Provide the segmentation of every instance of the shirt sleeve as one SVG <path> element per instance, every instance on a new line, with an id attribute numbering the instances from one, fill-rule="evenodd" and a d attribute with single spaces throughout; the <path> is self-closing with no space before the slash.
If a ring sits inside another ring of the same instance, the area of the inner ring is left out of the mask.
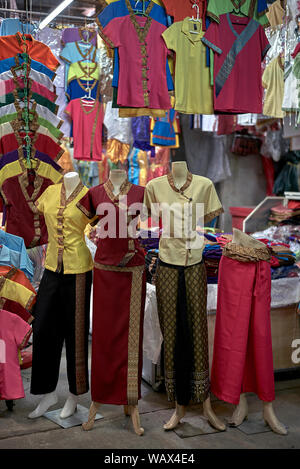
<path id="1" fill-rule="evenodd" d="M 67 114 L 72 117 L 73 105 L 73 101 L 70 101 L 66 107 L 64 112 Z"/>
<path id="2" fill-rule="evenodd" d="M 222 44 L 220 36 L 220 27 L 217 23 L 213 22 L 209 25 L 209 26 L 203 38 L 202 37 L 202 42 L 216 53 L 221 54 L 222 54 Z"/>
<path id="3" fill-rule="evenodd" d="M 207 12 L 207 16 L 208 16 L 218 23 L 220 22 L 220 13 L 218 7 L 218 3 L 220 3 L 220 0 L 208 0 Z"/>
<path id="4" fill-rule="evenodd" d="M 108 23 L 106 27 L 100 29 L 100 35 L 110 48 L 120 47 L 120 22 L 123 18 L 114 18 L 113 20 Z"/>
<path id="5" fill-rule="evenodd" d="M 65 62 L 69 64 L 73 63 L 72 62 L 72 53 L 71 48 L 68 43 L 63 49 L 60 54 L 60 58 Z"/>
<path id="6" fill-rule="evenodd" d="M 47 62 L 47 67 L 51 69 L 52 71 L 56 72 L 56 71 L 60 65 L 59 61 L 57 59 L 53 53 L 51 52 L 50 48 L 47 47 L 47 49 L 45 52 L 45 54 Z"/>
<path id="7" fill-rule="evenodd" d="M 93 195 L 90 189 L 86 194 L 76 205 L 84 214 L 87 218 L 91 220 L 95 218 L 96 214 L 96 208 L 93 199 Z"/>
<path id="8" fill-rule="evenodd" d="M 219 215 L 224 211 L 220 201 L 213 183 L 212 184 L 212 181 L 207 190 L 205 205 L 204 212 L 204 223 L 208 223 Z"/>
<path id="9" fill-rule="evenodd" d="M 272 45 L 270 45 L 264 30 L 262 26 L 260 26 L 260 37 L 261 55 L 261 60 L 263 61 L 267 53 L 271 46 Z"/>
<path id="10" fill-rule="evenodd" d="M 29 324 L 22 319 L 18 316 L 14 314 L 13 320 L 14 328 L 14 336 L 17 347 L 20 349 L 25 347 L 31 335 L 32 331 L 32 329 Z"/>
<path id="11" fill-rule="evenodd" d="M 174 23 L 174 24 L 165 30 L 162 34 L 162 36 L 166 44 L 167 48 L 171 50 L 176 51 L 176 39 L 177 35 L 174 29 L 176 29 L 176 23 Z"/>

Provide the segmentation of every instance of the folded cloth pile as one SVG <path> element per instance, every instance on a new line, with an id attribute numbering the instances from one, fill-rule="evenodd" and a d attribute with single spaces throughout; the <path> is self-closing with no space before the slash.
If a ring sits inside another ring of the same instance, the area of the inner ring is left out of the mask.
<path id="1" fill-rule="evenodd" d="M 290 200 L 286 207 L 281 204 L 277 205 L 271 209 L 269 220 L 269 225 L 278 225 L 283 223 L 286 224 L 296 224 L 300 223 L 300 202 L 296 201 Z"/>
<path id="2" fill-rule="evenodd" d="M 232 240 L 232 235 L 226 235 L 219 233 L 214 234 L 206 233 L 205 236 L 205 247 L 203 253 L 203 258 L 205 265 L 207 273 L 207 280 L 208 284 L 218 284 L 218 277 L 219 265 L 222 255 L 222 247 Z"/>

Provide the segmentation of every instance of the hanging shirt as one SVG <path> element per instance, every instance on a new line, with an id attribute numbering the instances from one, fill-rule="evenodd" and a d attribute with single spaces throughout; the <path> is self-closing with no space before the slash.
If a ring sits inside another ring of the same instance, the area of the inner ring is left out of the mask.
<path id="1" fill-rule="evenodd" d="M 57 116 L 46 107 L 39 104 L 35 102 L 31 103 L 30 101 L 29 105 L 29 109 L 32 116 L 34 116 L 36 112 L 38 116 L 44 119 L 49 121 L 53 126 L 60 127 L 62 123 L 58 116 Z M 24 108 L 24 103 L 20 101 L 16 101 L 12 104 L 9 104 L 0 108 L 0 117 L 15 113 L 17 113 Z"/>
<path id="2" fill-rule="evenodd" d="M 3 18 L 0 28 L 0 36 L 4 36 L 13 35 L 17 33 L 18 32 L 22 33 L 31 34 L 32 33 L 34 29 L 34 25 L 29 23 L 22 23 L 19 19 L 15 18 L 5 18 L 4 20 Z"/>
<path id="3" fill-rule="evenodd" d="M 45 268 L 55 272 L 60 272 L 63 270 L 63 274 L 79 274 L 92 270 L 93 266 L 93 262 L 91 254 L 86 244 L 84 232 L 86 226 L 90 221 L 87 216 L 78 209 L 76 205 L 89 190 L 80 182 L 74 191 L 67 199 L 66 195 L 66 191 L 64 183 L 49 187 L 35 203 L 40 213 L 44 215 L 48 231 L 49 239 L 45 264 Z"/>
<path id="4" fill-rule="evenodd" d="M 0 308 L 10 312 L 16 314 L 25 321 L 29 323 L 33 322 L 33 317 L 31 313 L 33 307 L 36 300 L 36 292 L 31 283 L 28 279 L 24 272 L 16 268 L 5 265 L 0 265 Z"/>
<path id="5" fill-rule="evenodd" d="M 162 0 L 168 14 L 174 18 L 174 22 L 183 21 L 187 17 L 192 17 L 196 18 L 197 14 L 197 9 L 193 8 L 193 4 L 197 4 L 199 8 L 199 17 L 202 21 L 203 30 L 205 30 L 205 25 L 207 4 L 207 0 L 198 0 L 192 1 L 188 0 Z"/>
<path id="6" fill-rule="evenodd" d="M 40 85 L 47 89 L 51 94 L 56 96 L 56 91 L 55 86 L 51 80 L 48 76 L 33 69 L 33 68 L 29 68 L 28 79 L 35 83 Z M 22 70 L 17 70 L 12 67 L 12 68 L 7 71 L 2 72 L 0 75 L 0 80 L 5 81 L 13 79 L 13 80 L 24 81 L 22 77 Z M 42 94 L 44 93 L 39 93 Z"/>
<path id="7" fill-rule="evenodd" d="M 34 60 L 29 57 L 28 54 L 24 54 L 18 53 L 16 56 L 1 60 L 0 61 L 0 73 L 10 71 L 12 67 L 18 67 L 24 64 L 24 56 L 27 56 L 28 68 L 29 70 L 32 69 L 47 76 L 52 82 L 56 76 L 55 72 L 50 69 L 41 63 Z M 22 68 L 19 68 L 20 72 L 22 73 Z"/>
<path id="8" fill-rule="evenodd" d="M 161 35 L 165 31 L 166 27 L 154 20 L 151 16 L 143 17 L 135 16 L 129 0 L 125 0 L 126 6 L 130 14 L 122 17 L 117 17 L 110 21 L 104 28 L 100 28 L 100 34 L 107 44 L 112 48 L 119 47 L 120 74 L 117 105 L 127 107 L 138 107 L 156 109 L 171 109 L 168 91 L 166 71 L 167 49 Z M 146 13 L 149 15 L 154 4 L 150 2 Z"/>
<path id="9" fill-rule="evenodd" d="M 0 265 L 13 266 L 23 271 L 25 275 L 27 275 L 28 279 L 32 280 L 34 271 L 33 265 L 27 253 L 23 239 L 17 236 L 7 233 L 0 229 Z"/>
<path id="10" fill-rule="evenodd" d="M 91 65 L 98 62 L 97 50 L 94 45 L 90 44 L 85 44 L 78 41 L 78 42 L 67 43 L 60 53 L 60 57 L 65 63 L 65 89 L 68 85 L 68 73 L 70 65 L 74 63 L 82 61 L 89 62 Z"/>
<path id="11" fill-rule="evenodd" d="M 59 182 L 62 178 L 61 172 L 54 169 L 52 165 L 44 162 L 40 160 L 36 160 L 34 169 L 27 170 L 23 158 L 11 163 L 7 164 L 0 169 L 0 192 L 5 205 L 6 215 L 6 230 L 10 233 L 23 238 L 27 248 L 33 247 L 47 243 L 48 237 L 44 219 L 37 210 L 34 203 L 49 185 Z"/>
<path id="12" fill-rule="evenodd" d="M 269 63 L 264 72 L 262 77 L 263 87 L 266 88 L 266 92 L 263 110 L 264 115 L 278 118 L 282 118 L 286 115 L 284 111 L 282 111 L 282 107 L 284 91 L 284 69 L 281 57 L 279 55 Z"/>
<path id="13" fill-rule="evenodd" d="M 20 399 L 25 397 L 24 389 L 20 370 L 19 357 L 18 353 L 27 343 L 30 337 L 32 330 L 28 323 L 24 321 L 16 315 L 4 310 L 0 310 L 0 334 L 1 356 L 2 360 L 0 360 L 0 400 L 11 400 Z"/>
<path id="14" fill-rule="evenodd" d="M 0 103 L 0 107 L 5 106 L 8 104 L 14 103 L 15 101 L 19 102 L 23 105 L 25 94 L 24 88 L 20 90 L 13 90 L 13 92 L 6 95 L 1 96 Z M 43 96 L 40 95 L 36 93 L 30 91 L 28 94 L 28 99 L 33 100 L 40 105 L 49 109 L 53 114 L 57 114 L 58 108 L 54 103 Z"/>
<path id="15" fill-rule="evenodd" d="M 133 203 L 142 204 L 143 200 L 144 188 L 132 184 L 127 180 L 120 186 L 120 192 L 116 197 L 113 193 L 113 185 L 109 179 L 105 184 L 91 188 L 87 194 L 80 200 L 77 206 L 89 219 L 93 219 L 96 215 L 99 220 L 103 231 L 107 229 L 101 221 L 106 215 L 107 210 L 99 212 L 98 208 L 102 203 L 110 206 L 110 213 L 115 215 L 115 223 L 111 224 L 112 232 L 108 232 L 106 237 L 103 236 L 98 244 L 97 250 L 95 256 L 95 265 L 97 268 L 97 263 L 107 265 L 123 267 L 131 267 L 139 265 L 144 265 L 145 259 L 143 250 L 137 238 L 132 237 L 128 232 L 127 227 L 132 220 L 139 216 L 139 209 L 132 215 L 127 212 L 127 219 L 126 214 L 122 215 L 122 206 L 130 207 Z M 125 222 L 122 227 L 120 220 Z"/>
<path id="16" fill-rule="evenodd" d="M 56 161 L 63 155 L 64 151 L 60 145 L 54 141 L 48 129 L 44 128 L 45 133 L 38 133 L 36 132 L 28 134 L 31 139 L 31 146 L 32 150 L 36 150 L 43 153 L 48 155 L 51 160 Z M 3 155 L 16 150 L 20 147 L 26 146 L 26 133 L 19 130 L 17 130 L 13 133 L 3 134 L 2 132 L 8 131 L 7 126 L 11 124 L 9 123 L 0 126 L 0 154 Z M 3 127 L 6 126 L 6 129 Z"/>
<path id="17" fill-rule="evenodd" d="M 175 23 L 163 33 L 163 37 L 168 48 L 176 52 L 175 79 L 175 108 L 179 113 L 196 114 L 213 114 L 213 90 L 210 84 L 210 75 L 209 68 L 206 67 L 206 48 L 201 40 L 204 34 L 199 23 L 186 18 L 184 21 L 180 21 Z"/>
<path id="18" fill-rule="evenodd" d="M 267 17 L 265 13 L 267 9 L 264 2 L 264 6 L 260 7 L 260 11 L 258 11 L 258 0 L 221 0 L 208 0 L 207 14 L 210 18 L 220 24 L 220 16 L 224 14 L 231 13 L 234 9 L 237 10 L 240 3 L 240 11 L 245 15 L 255 20 L 261 24 L 265 28 L 269 26 L 269 22 Z"/>
<path id="19" fill-rule="evenodd" d="M 91 98 L 96 99 L 98 94 L 98 99 L 101 100 L 99 86 L 100 85 L 99 80 L 81 80 L 77 78 L 73 80 L 69 83 L 66 91 L 66 95 L 69 101 L 83 97 L 88 94 L 88 88 L 90 88 L 91 92 Z"/>
<path id="20" fill-rule="evenodd" d="M 29 125 L 31 131 L 36 131 L 40 125 L 48 129 L 54 139 L 60 140 L 62 136 L 62 132 L 59 130 L 60 124 L 57 128 L 53 126 L 50 122 L 43 118 L 38 116 L 36 112 L 32 112 L 32 116 L 33 118 Z M 11 108 L 9 113 L 5 114 L 0 117 L 0 125 L 10 122 L 15 121 L 22 122 L 22 110 L 16 111 L 15 108 Z M 13 105 L 9 105 L 4 108 L 0 108 L 0 116 L 1 114 L 1 110 L 8 108 Z"/>
<path id="21" fill-rule="evenodd" d="M 87 41 L 95 46 L 97 45 L 97 31 L 95 30 L 91 30 L 83 28 L 65 28 L 62 32 L 62 43 L 65 44 L 80 41 Z"/>
<path id="22" fill-rule="evenodd" d="M 229 14 L 221 15 L 219 25 L 215 22 L 211 23 L 202 41 L 214 51 L 214 108 L 216 112 L 235 113 L 253 113 L 258 114 L 262 113 L 262 100 L 263 96 L 261 63 L 265 56 L 270 46 L 264 31 L 261 25 L 252 19 L 239 17 Z"/>
<path id="23" fill-rule="evenodd" d="M 152 204 L 166 204 L 172 211 L 172 204 L 177 204 L 176 217 L 174 224 L 170 221 L 171 228 L 165 223 L 159 245 L 159 256 L 162 261 L 170 264 L 188 266 L 199 263 L 202 258 L 202 254 L 204 247 L 204 242 L 201 248 L 201 237 L 196 233 L 196 229 L 201 213 L 197 213 L 197 204 L 203 204 L 203 211 L 204 223 L 209 222 L 223 212 L 223 210 L 212 181 L 204 177 L 188 173 L 186 182 L 179 190 L 175 186 L 172 173 L 152 180 L 147 184 L 145 192 L 144 204 L 148 211 L 148 216 L 155 215 L 161 218 L 164 214 L 164 210 L 161 205 L 157 211 Z M 194 241 L 199 237 L 200 246 L 195 246 Z M 176 226 L 176 220 L 180 222 L 180 226 Z M 184 228 L 184 222 L 188 223 Z"/>
<path id="24" fill-rule="evenodd" d="M 126 0 L 117 0 L 104 9 L 98 17 L 97 21 L 100 28 L 102 29 L 106 27 L 114 18 L 128 16 L 130 8 L 129 7 L 135 8 L 136 0 L 130 0 L 130 4 L 127 5 Z M 165 9 L 158 3 L 157 5 L 152 2 L 152 7 L 148 14 L 152 18 L 159 23 L 167 27 L 169 25 L 168 20 Z M 114 68 L 113 75 L 112 86 L 117 88 L 119 81 L 119 53 L 117 47 L 114 50 Z M 170 70 L 170 65 L 168 59 L 166 62 L 166 70 L 168 86 L 168 90 L 174 90 L 174 86 Z M 146 0 L 145 5 L 145 9 L 148 9 L 150 2 Z"/>
<path id="25" fill-rule="evenodd" d="M 55 57 L 48 46 L 36 40 L 29 34 L 25 34 L 25 40 L 23 40 L 22 35 L 19 32 L 12 36 L 4 36 L 0 37 L 0 60 L 6 59 L 14 56 L 19 53 L 24 53 L 28 54 L 30 58 L 35 60 L 45 65 L 46 67 L 55 72 L 59 64 L 58 60 Z"/>
<path id="26" fill-rule="evenodd" d="M 69 66 L 68 75 L 68 85 L 72 80 L 76 79 L 91 80 L 98 80 L 99 78 L 99 70 L 98 65 L 90 62 L 84 61 L 81 61 L 73 63 Z"/>
<path id="27" fill-rule="evenodd" d="M 4 95 L 14 92 L 14 90 L 19 89 L 24 89 L 25 87 L 24 80 L 21 78 L 10 78 L 2 81 L 0 76 L 0 101 L 1 103 Z M 29 78 L 28 83 L 28 88 L 31 92 L 43 97 L 48 100 L 52 101 L 52 105 L 55 106 L 55 102 L 58 96 L 52 91 L 51 91 L 45 86 L 37 82 L 36 82 Z"/>
<path id="28" fill-rule="evenodd" d="M 70 101 L 65 111 L 72 118 L 73 124 L 74 146 L 74 158 L 76 159 L 92 161 L 90 160 L 102 161 L 102 136 L 103 114 L 103 108 L 101 103 L 97 100 L 89 105 L 85 104 L 82 99 L 77 99 Z"/>
<path id="29" fill-rule="evenodd" d="M 276 0 L 273 4 L 269 6 L 269 10 L 267 14 L 267 17 L 272 28 L 276 28 L 276 26 L 281 25 L 282 25 L 284 21 L 285 11 L 281 4 L 281 0 Z"/>

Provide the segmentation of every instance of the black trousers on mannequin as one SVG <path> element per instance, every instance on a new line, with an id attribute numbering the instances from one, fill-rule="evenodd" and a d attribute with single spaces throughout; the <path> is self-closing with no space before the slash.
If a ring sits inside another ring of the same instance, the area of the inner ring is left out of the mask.
<path id="1" fill-rule="evenodd" d="M 57 387 L 62 350 L 64 342 L 66 346 L 67 372 L 70 393 L 77 395 L 85 393 L 89 390 L 88 377 L 88 345 L 90 302 L 90 297 L 92 277 L 92 271 L 82 274 L 70 274 L 56 273 L 46 269 L 41 281 L 33 314 L 35 318 L 33 324 L 33 355 L 31 385 L 31 393 L 36 395 L 53 392 Z"/>

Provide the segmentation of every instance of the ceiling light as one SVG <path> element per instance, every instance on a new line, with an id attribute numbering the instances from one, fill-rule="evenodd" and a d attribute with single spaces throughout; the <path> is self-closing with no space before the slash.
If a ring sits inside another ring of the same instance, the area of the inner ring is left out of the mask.
<path id="1" fill-rule="evenodd" d="M 42 20 L 39 26 L 39 29 L 43 29 L 44 28 L 55 18 L 68 6 L 75 0 L 64 0 L 61 4 L 56 7 L 44 20 Z"/>

